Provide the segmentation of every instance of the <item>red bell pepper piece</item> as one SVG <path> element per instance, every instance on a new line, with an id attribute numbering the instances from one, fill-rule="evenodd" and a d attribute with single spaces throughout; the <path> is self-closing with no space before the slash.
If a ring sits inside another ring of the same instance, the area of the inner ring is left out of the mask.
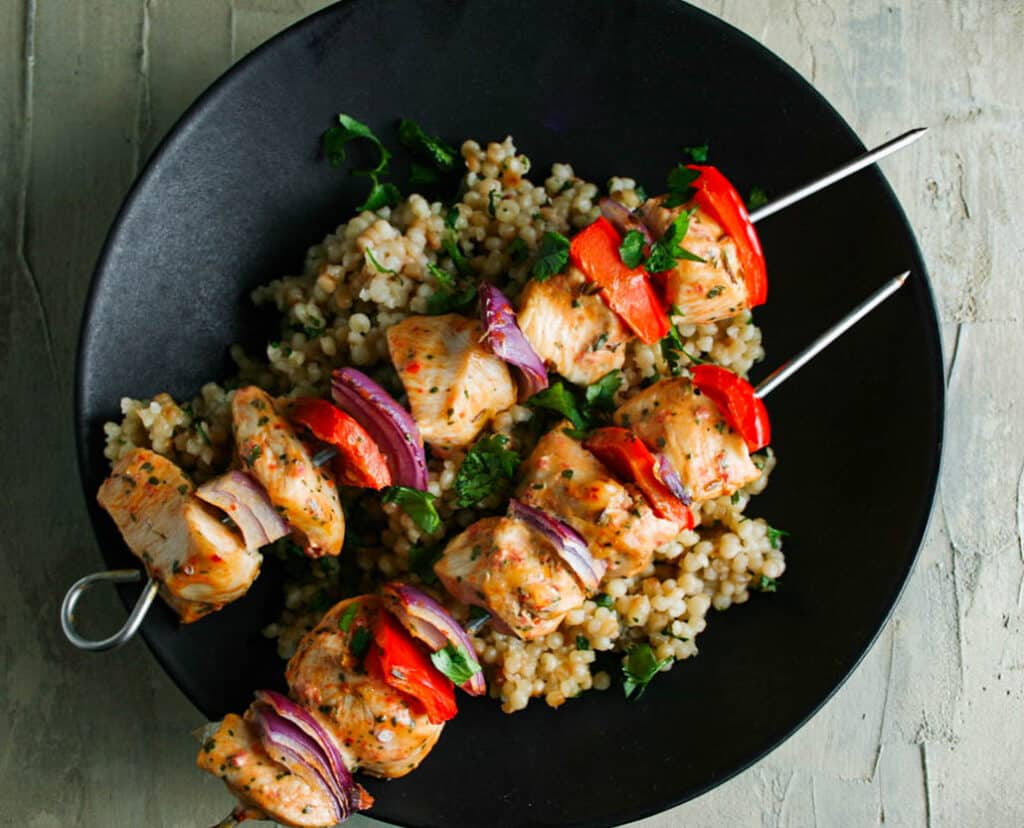
<path id="1" fill-rule="evenodd" d="M 717 365 L 703 364 L 691 368 L 693 385 L 717 405 L 728 425 L 742 437 L 750 451 L 755 451 L 769 444 L 771 440 L 770 424 L 766 408 L 750 383 L 728 370 Z"/>
<path id="2" fill-rule="evenodd" d="M 720 224 L 735 243 L 747 290 L 749 308 L 764 304 L 767 298 L 767 283 L 766 264 L 759 239 L 742 198 L 730 182 L 714 166 L 688 165 L 689 169 L 699 172 L 699 177 L 690 185 L 696 190 L 695 201 L 700 207 Z"/>
<path id="3" fill-rule="evenodd" d="M 334 462 L 335 476 L 339 484 L 379 490 L 392 484 L 391 473 L 384 457 L 377 444 L 357 421 L 326 400 L 314 398 L 299 398 L 292 403 L 289 412 L 292 421 L 307 428 L 316 438 L 336 448 L 339 452 Z"/>
<path id="4" fill-rule="evenodd" d="M 689 529 L 694 527 L 694 517 L 690 509 L 676 497 L 656 473 L 656 461 L 654 456 L 642 441 L 626 428 L 616 427 L 605 427 L 593 431 L 583 442 L 584 447 L 593 454 L 617 476 L 636 485 L 644 495 L 656 515 L 676 522 Z"/>
<path id="5" fill-rule="evenodd" d="M 377 613 L 373 626 L 373 640 L 368 649 L 363 663 L 364 667 L 370 674 L 383 679 L 388 685 L 421 703 L 430 721 L 435 724 L 442 723 L 454 717 L 457 713 L 453 683 L 435 667 L 423 648 L 389 612 L 382 610 Z"/>
<path id="6" fill-rule="evenodd" d="M 570 257 L 573 264 L 592 282 L 599 286 L 609 307 L 619 315 L 640 339 L 647 344 L 654 344 L 668 333 L 670 323 L 664 308 L 653 287 L 647 271 L 643 267 L 629 268 L 623 263 L 619 250 L 622 240 L 617 230 L 603 216 L 598 219 L 575 236 L 570 243 Z"/>

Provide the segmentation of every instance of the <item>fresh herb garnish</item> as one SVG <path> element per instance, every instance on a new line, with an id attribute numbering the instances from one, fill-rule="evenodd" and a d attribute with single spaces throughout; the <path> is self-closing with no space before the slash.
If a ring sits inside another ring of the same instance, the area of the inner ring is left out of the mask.
<path id="1" fill-rule="evenodd" d="M 684 204 L 692 197 L 693 191 L 691 185 L 701 175 L 699 171 L 690 169 L 682 164 L 677 164 L 669 174 L 667 178 L 668 193 L 663 203 L 665 208 L 673 208 Z"/>
<path id="2" fill-rule="evenodd" d="M 448 272 L 434 264 L 428 262 L 427 265 L 428 272 L 433 276 L 438 283 L 439 287 L 450 291 L 455 289 L 456 285 L 454 277 Z"/>
<path id="3" fill-rule="evenodd" d="M 477 288 L 471 285 L 463 289 L 450 291 L 442 289 L 437 291 L 427 299 L 427 315 L 439 315 L 457 311 L 472 303 L 477 298 Z"/>
<path id="4" fill-rule="evenodd" d="M 724 285 L 716 285 L 708 290 L 706 293 L 706 298 L 711 299 L 715 298 L 721 295 L 726 289 Z"/>
<path id="5" fill-rule="evenodd" d="M 561 272 L 568 263 L 570 242 L 566 237 L 556 232 L 548 231 L 544 235 L 538 250 L 536 259 L 531 270 L 531 275 L 534 280 L 542 282 Z"/>
<path id="6" fill-rule="evenodd" d="M 589 641 L 586 637 L 581 635 L 577 635 L 575 640 L 576 650 L 579 651 L 587 651 L 591 649 L 591 646 Z"/>
<path id="7" fill-rule="evenodd" d="M 614 599 L 609 595 L 605 593 L 599 593 L 592 599 L 597 606 L 610 609 L 614 607 Z"/>
<path id="8" fill-rule="evenodd" d="M 620 255 L 623 262 L 629 268 L 638 268 L 643 260 L 643 252 L 646 241 L 642 233 L 637 230 L 629 230 L 624 237 L 619 249 Z"/>
<path id="9" fill-rule="evenodd" d="M 356 659 L 361 660 L 365 655 L 371 642 L 371 634 L 369 628 L 365 626 L 359 626 L 353 633 L 350 640 L 350 651 Z"/>
<path id="10" fill-rule="evenodd" d="M 500 197 L 496 189 L 492 189 L 488 194 L 488 212 L 492 217 L 496 217 L 495 197 Z"/>
<path id="11" fill-rule="evenodd" d="M 481 671 L 481 667 L 475 660 L 471 660 L 464 648 L 449 642 L 444 648 L 431 654 L 431 661 L 437 669 L 457 685 L 465 684 L 477 673 Z"/>
<path id="12" fill-rule="evenodd" d="M 701 262 L 705 260 L 680 246 L 688 231 L 689 220 L 694 210 L 681 212 L 660 239 L 652 245 L 651 253 L 645 263 L 646 267 L 651 274 L 671 270 L 679 259 Z"/>
<path id="13" fill-rule="evenodd" d="M 432 544 L 424 546 L 418 545 L 410 547 L 408 554 L 408 562 L 410 571 L 419 576 L 422 581 L 427 584 L 435 584 L 438 580 L 433 570 L 433 566 L 441 557 L 443 553 L 443 544 Z"/>
<path id="14" fill-rule="evenodd" d="M 197 420 L 194 424 L 196 431 L 205 444 L 208 446 L 212 445 L 211 440 L 206 429 L 205 423 L 201 420 Z"/>
<path id="15" fill-rule="evenodd" d="M 463 276 L 472 276 L 474 273 L 468 259 L 453 235 L 447 235 L 442 242 L 442 247 L 454 263 L 459 274 Z"/>
<path id="16" fill-rule="evenodd" d="M 758 591 L 763 592 L 773 593 L 777 591 L 777 580 L 764 575 L 761 575 L 757 581 L 753 584 L 753 588 Z"/>
<path id="17" fill-rule="evenodd" d="M 376 270 L 381 273 L 392 274 L 396 274 L 395 270 L 384 267 L 376 258 L 371 248 L 367 248 L 365 253 Z"/>
<path id="18" fill-rule="evenodd" d="M 623 381 L 623 375 L 621 370 L 615 369 L 604 375 L 594 383 L 587 387 L 585 391 L 585 401 L 588 412 L 598 411 L 611 412 L 614 408 L 614 395 L 621 386 Z"/>
<path id="19" fill-rule="evenodd" d="M 529 254 L 528 247 L 522 238 L 517 236 L 507 247 L 506 251 L 514 264 L 519 264 L 525 261 Z"/>
<path id="20" fill-rule="evenodd" d="M 339 620 L 338 625 L 341 631 L 346 632 L 348 631 L 359 610 L 360 606 L 358 601 L 353 601 L 346 609 Z"/>
<path id="21" fill-rule="evenodd" d="M 457 495 L 456 504 L 461 508 L 475 506 L 487 496 L 505 488 L 514 477 L 520 460 L 519 454 L 506 448 L 510 438 L 502 434 L 494 434 L 478 441 L 471 447 L 460 467 L 454 481 L 454 488 Z"/>
<path id="22" fill-rule="evenodd" d="M 624 679 L 624 692 L 627 699 L 636 700 L 642 695 L 648 684 L 658 672 L 673 661 L 672 657 L 659 661 L 656 657 L 652 648 L 647 642 L 633 646 L 628 652 L 622 668 Z"/>
<path id="23" fill-rule="evenodd" d="M 527 404 L 533 407 L 555 411 L 569 420 L 577 430 L 586 430 L 588 424 L 579 410 L 575 397 L 561 381 L 557 381 L 544 390 L 539 392 L 528 399 Z"/>
<path id="24" fill-rule="evenodd" d="M 747 206 L 748 210 L 754 210 L 768 203 L 768 198 L 764 189 L 760 187 L 756 186 L 751 189 L 747 202 Z"/>
<path id="25" fill-rule="evenodd" d="M 399 142 L 413 153 L 419 155 L 429 161 L 440 171 L 447 172 L 453 169 L 458 155 L 457 150 L 437 137 L 431 137 L 416 123 L 408 119 L 401 119 L 398 129 Z"/>
<path id="26" fill-rule="evenodd" d="M 352 141 L 361 139 L 370 141 L 378 150 L 378 161 L 375 167 L 364 170 L 354 170 L 353 174 L 368 176 L 373 184 L 365 202 L 356 209 L 360 211 L 374 211 L 386 206 L 395 206 L 401 198 L 401 194 L 393 184 L 381 180 L 386 173 L 391 155 L 389 151 L 367 125 L 341 112 L 338 116 L 339 126 L 331 127 L 324 133 L 323 140 L 324 153 L 332 167 L 342 166 L 346 159 L 346 147 Z"/>
<path id="27" fill-rule="evenodd" d="M 409 185 L 429 185 L 437 183 L 440 179 L 440 173 L 433 168 L 414 161 L 410 163 Z"/>
<path id="28" fill-rule="evenodd" d="M 439 528 L 441 521 L 435 506 L 436 496 L 428 492 L 404 486 L 392 486 L 385 489 L 382 499 L 382 503 L 394 503 L 400 506 L 412 519 L 421 530 L 427 533 L 432 533 Z"/>
<path id="29" fill-rule="evenodd" d="M 782 537 L 789 536 L 790 532 L 769 526 L 766 529 L 766 534 L 770 544 L 773 549 L 780 549 L 780 538 Z"/>
<path id="30" fill-rule="evenodd" d="M 691 158 L 694 163 L 703 164 L 707 162 L 709 148 L 708 144 L 698 146 L 684 147 L 683 151 Z"/>
<path id="31" fill-rule="evenodd" d="M 251 448 L 249 453 L 247 457 L 247 461 L 250 466 L 254 464 L 257 459 L 261 456 L 262 452 L 262 447 L 258 445 L 251 446 Z"/>

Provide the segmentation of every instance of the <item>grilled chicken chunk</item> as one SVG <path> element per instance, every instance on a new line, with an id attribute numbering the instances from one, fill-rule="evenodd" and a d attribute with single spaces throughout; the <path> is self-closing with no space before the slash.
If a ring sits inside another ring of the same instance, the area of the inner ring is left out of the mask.
<path id="1" fill-rule="evenodd" d="M 121 458 L 100 488 L 97 498 L 100 505 L 110 514 L 131 551 L 142 560 L 149 575 L 161 584 L 162 595 L 187 624 L 244 595 L 259 573 L 261 557 L 258 551 L 247 551 L 241 535 L 220 522 L 220 514 L 195 497 L 193 484 L 179 467 L 163 456 L 145 448 L 134 448 Z"/>
<path id="2" fill-rule="evenodd" d="M 245 805 L 255 808 L 269 818 L 281 824 L 298 828 L 328 828 L 335 825 L 334 810 L 325 792 L 311 786 L 268 755 L 249 722 L 234 714 L 228 714 L 213 734 L 204 742 L 197 759 L 198 767 L 222 779 L 235 797 Z"/>
<path id="3" fill-rule="evenodd" d="M 697 206 L 689 220 L 688 232 L 681 245 L 687 250 L 703 258 L 704 262 L 681 260 L 666 274 L 665 299 L 670 306 L 678 306 L 687 324 L 700 324 L 734 316 L 748 307 L 747 288 L 739 262 L 735 243 L 714 219 Z M 642 218 L 656 238 L 660 238 L 680 213 L 694 207 L 692 203 L 669 209 L 661 206 L 665 196 L 649 199 L 640 209 Z"/>
<path id="4" fill-rule="evenodd" d="M 353 771 L 360 769 L 377 777 L 398 778 L 415 769 L 433 748 L 443 728 L 443 724 L 432 724 L 417 703 L 363 670 L 361 657 L 352 652 L 352 641 L 369 634 L 376 613 L 381 610 L 379 599 L 370 595 L 339 602 L 323 618 L 315 629 L 305 635 L 287 666 L 286 677 L 294 700 L 305 708 L 335 737 L 347 765 Z M 342 624 L 346 611 L 354 603 L 358 608 L 356 613 Z"/>
<path id="5" fill-rule="evenodd" d="M 516 402 L 517 389 L 505 362 L 490 352 L 482 342 L 483 330 L 481 322 L 455 314 L 436 316 L 411 316 L 387 329 L 387 340 L 392 361 L 407 392 L 410 408 L 425 441 L 440 452 L 469 445 L 496 413 L 506 410 Z"/>
<path id="6" fill-rule="evenodd" d="M 620 483 L 602 464 L 575 439 L 563 432 L 572 425 L 564 420 L 542 438 L 524 463 L 517 497 L 526 503 L 558 516 L 584 537 L 594 557 L 605 560 L 609 567 L 607 577 L 625 577 L 639 573 L 649 566 L 656 548 L 674 538 L 683 530 L 683 526 L 655 515 L 641 492 L 632 485 Z"/>
<path id="7" fill-rule="evenodd" d="M 449 543 L 433 569 L 449 593 L 462 602 L 486 608 L 514 634 L 524 640 L 538 638 L 554 631 L 567 613 L 584 603 L 585 594 L 549 540 L 522 521 L 506 517 L 489 517 L 476 522 Z"/>
<path id="8" fill-rule="evenodd" d="M 610 371 L 618 369 L 624 364 L 626 345 L 631 336 L 619 318 L 596 293 L 588 293 L 585 277 L 577 268 L 570 267 L 567 271 L 543 282 L 529 281 L 522 293 L 517 319 L 519 326 L 532 347 L 549 369 L 557 372 L 571 382 L 582 385 L 592 384 Z"/>
<path id="9" fill-rule="evenodd" d="M 630 428 L 652 451 L 665 453 L 677 472 L 682 483 L 695 502 L 702 501 L 730 494 L 759 477 L 762 472 L 752 463 L 744 440 L 728 426 L 715 403 L 706 396 L 695 392 L 690 382 L 682 377 L 658 381 L 619 407 L 614 416 L 615 423 Z"/>
<path id="10" fill-rule="evenodd" d="M 273 400 L 264 390 L 249 385 L 236 391 L 231 404 L 237 453 L 248 470 L 264 488 L 274 506 L 294 530 L 296 540 L 309 557 L 336 556 L 341 552 L 345 531 L 344 516 L 335 483 L 326 470 L 315 468 L 309 450 L 298 438 L 288 422 L 275 411 Z"/>

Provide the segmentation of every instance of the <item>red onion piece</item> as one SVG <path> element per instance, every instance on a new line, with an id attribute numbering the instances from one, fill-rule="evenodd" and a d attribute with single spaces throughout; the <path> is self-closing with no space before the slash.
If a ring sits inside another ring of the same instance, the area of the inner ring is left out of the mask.
<path id="1" fill-rule="evenodd" d="M 675 469 L 667 455 L 660 453 L 655 455 L 656 460 L 655 473 L 659 480 L 686 506 L 692 505 L 692 497 L 682 483 L 678 473 Z"/>
<path id="2" fill-rule="evenodd" d="M 607 562 L 593 557 L 584 538 L 566 523 L 541 510 L 527 505 L 515 499 L 511 499 L 508 508 L 508 517 L 522 520 L 545 535 L 555 546 L 561 558 L 569 567 L 588 593 L 595 592 L 607 569 Z"/>
<path id="3" fill-rule="evenodd" d="M 285 536 L 292 530 L 276 510 L 262 487 L 248 475 L 240 471 L 230 471 L 225 474 L 206 482 L 196 490 L 196 496 L 225 513 L 239 529 L 248 550 L 255 550 Z"/>
<path id="4" fill-rule="evenodd" d="M 355 783 L 334 740 L 310 713 L 280 693 L 266 690 L 255 692 L 256 700 L 252 706 L 252 718 L 263 744 L 275 759 L 283 759 L 283 764 L 313 786 L 325 791 L 335 806 L 337 819 L 340 823 L 357 810 L 364 810 L 372 805 L 373 799 L 361 786 Z"/>
<path id="5" fill-rule="evenodd" d="M 470 638 L 454 618 L 437 602 L 423 591 L 413 586 L 398 582 L 392 582 L 382 586 L 381 595 L 386 607 L 413 636 L 422 641 L 435 653 L 450 644 L 462 650 L 471 666 L 475 665 L 478 669 L 469 680 L 458 686 L 471 695 L 484 695 L 487 689 L 481 666 L 478 660 Z"/>
<path id="6" fill-rule="evenodd" d="M 428 482 L 426 459 L 421 434 L 412 416 L 379 385 L 363 373 L 350 367 L 335 370 L 332 375 L 332 398 L 337 405 L 359 422 L 375 441 L 384 455 L 391 473 L 393 484 L 426 491 Z"/>
<path id="7" fill-rule="evenodd" d="M 483 284 L 479 289 L 482 319 L 485 330 L 485 338 L 488 348 L 498 357 L 518 369 L 520 398 L 524 400 L 549 386 L 549 379 L 543 362 L 533 349 L 517 324 L 515 312 L 506 296 L 493 285 Z"/>
<path id="8" fill-rule="evenodd" d="M 611 198 L 606 196 L 599 200 L 599 207 L 603 216 L 623 235 L 632 230 L 636 230 L 644 236 L 645 242 L 645 255 L 650 253 L 649 247 L 654 241 L 650 230 L 642 220 L 625 206 Z"/>

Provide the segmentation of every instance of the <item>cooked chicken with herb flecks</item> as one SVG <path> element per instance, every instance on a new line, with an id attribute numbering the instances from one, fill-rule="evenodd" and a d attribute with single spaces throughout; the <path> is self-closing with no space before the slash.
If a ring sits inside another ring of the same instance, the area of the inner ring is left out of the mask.
<path id="1" fill-rule="evenodd" d="M 748 294 L 734 240 L 726 235 L 722 227 L 698 206 L 690 216 L 688 230 L 682 245 L 688 251 L 702 258 L 703 262 L 683 258 L 676 261 L 675 266 L 665 274 L 665 302 L 676 309 L 674 313 L 682 316 L 686 324 L 700 324 L 734 316 L 748 308 Z M 640 209 L 641 216 L 656 238 L 664 234 L 676 217 L 694 206 L 689 204 L 669 209 L 662 206 L 664 196 L 650 199 Z"/>
<path id="2" fill-rule="evenodd" d="M 615 412 L 615 423 L 630 428 L 654 452 L 660 452 L 666 455 L 678 474 L 684 487 L 696 502 L 728 495 L 760 477 L 761 471 L 752 463 L 745 441 L 729 427 L 715 403 L 706 396 L 695 392 L 690 382 L 684 378 L 660 380 L 626 402 Z"/>
<path id="3" fill-rule="evenodd" d="M 353 771 L 358 769 L 379 777 L 398 778 L 415 769 L 432 749 L 443 729 L 443 724 L 432 724 L 416 701 L 363 670 L 363 657 L 372 637 L 371 628 L 381 604 L 376 597 L 364 596 L 336 604 L 303 639 L 287 667 L 286 676 L 293 698 L 316 718 L 336 740 L 348 767 Z"/>
<path id="4" fill-rule="evenodd" d="M 392 361 L 408 395 L 410 409 L 424 440 L 439 452 L 466 446 L 488 425 L 494 415 L 509 408 L 516 402 L 517 388 L 505 362 L 489 351 L 483 343 L 483 327 L 479 321 L 455 314 L 436 316 L 412 316 L 387 329 L 387 340 Z"/>
<path id="5" fill-rule="evenodd" d="M 289 423 L 275 411 L 273 399 L 264 391 L 254 386 L 247 386 L 235 392 L 231 406 L 237 453 L 246 468 L 264 488 L 273 505 L 293 529 L 298 543 L 310 557 L 335 556 L 340 553 L 345 536 L 345 520 L 335 483 L 326 469 L 316 467 L 306 446 L 296 435 Z"/>
<path id="6" fill-rule="evenodd" d="M 519 638 L 528 640 L 540 637 L 554 631 L 568 612 L 582 605 L 585 594 L 548 539 L 522 521 L 507 517 L 490 517 L 479 520 L 449 542 L 433 569 L 450 594 L 463 603 L 480 606 L 488 610 Z"/>
<path id="7" fill-rule="evenodd" d="M 197 758 L 197 766 L 223 780 L 235 796 L 245 804 L 274 817 L 278 822 L 297 828 L 328 828 L 335 824 L 333 805 L 325 791 L 313 787 L 281 764 L 270 757 L 248 721 L 234 714 L 228 714 L 213 734 L 206 738 Z"/>
<path id="8" fill-rule="evenodd" d="M 144 562 L 148 575 L 160 582 L 163 596 L 187 624 L 194 621 L 244 594 L 259 573 L 261 557 L 258 551 L 247 551 L 240 535 L 220 522 L 221 515 L 195 497 L 193 484 L 180 468 L 166 458 L 148 449 L 135 448 L 121 458 L 100 488 L 97 501 L 110 514 L 131 551 Z"/>
<path id="9" fill-rule="evenodd" d="M 549 368 L 574 383 L 582 385 L 592 384 L 609 372 L 620 368 L 624 365 L 626 345 L 632 337 L 622 322 L 597 293 L 588 290 L 588 284 L 580 271 L 570 266 L 567 271 L 542 282 L 530 280 L 522 292 L 517 322 L 533 349 Z"/>
<path id="10" fill-rule="evenodd" d="M 655 549 L 676 537 L 685 527 L 655 515 L 641 492 L 630 484 L 622 484 L 576 439 L 564 432 L 572 427 L 568 421 L 563 421 L 542 438 L 524 463 L 517 496 L 524 502 L 558 516 L 583 536 L 593 556 L 608 563 L 608 577 L 626 577 L 643 571 L 650 565 Z"/>

